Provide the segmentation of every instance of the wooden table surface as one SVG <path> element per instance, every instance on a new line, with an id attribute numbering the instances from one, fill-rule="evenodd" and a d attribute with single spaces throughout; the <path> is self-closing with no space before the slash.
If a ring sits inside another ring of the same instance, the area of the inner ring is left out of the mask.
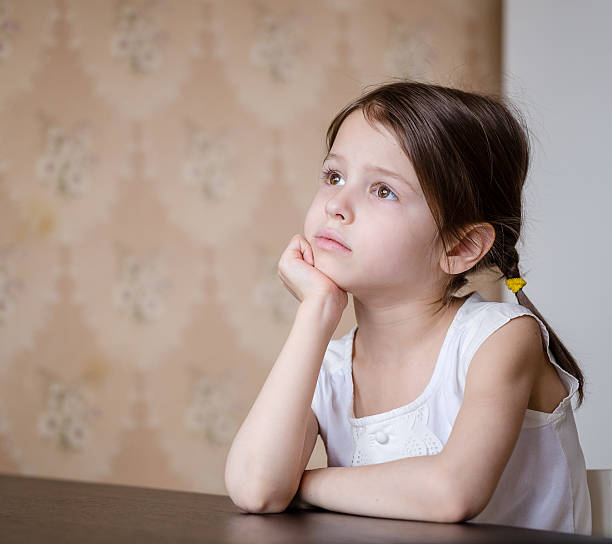
<path id="1" fill-rule="evenodd" d="M 612 544 L 612 539 L 581 536 L 500 526 L 464 523 L 458 524 L 429 523 L 348 515 L 319 509 L 305 510 L 291 510 L 278 514 L 246 514 L 236 507 L 228 496 L 63 480 L 59 480 L 0 474 L 0 540 L 1 544 L 42 542 L 83 543 L 111 542 L 117 544 L 125 542 L 202 542 L 247 544 L 252 543 L 397 543 L 465 543 L 469 542 L 524 543 L 606 542 Z"/>

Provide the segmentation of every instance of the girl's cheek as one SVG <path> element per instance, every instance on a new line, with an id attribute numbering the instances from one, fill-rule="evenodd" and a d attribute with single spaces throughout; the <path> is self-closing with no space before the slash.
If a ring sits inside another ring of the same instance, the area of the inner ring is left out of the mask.
<path id="1" fill-rule="evenodd" d="M 324 194 L 320 191 L 318 191 L 313 200 L 310 206 L 308 211 L 308 215 L 313 215 L 318 213 L 320 214 L 325 212 L 325 206 L 326 198 Z"/>
<path id="2" fill-rule="evenodd" d="M 304 234 L 306 238 L 310 241 L 314 235 L 314 229 L 316 228 L 315 221 L 316 210 L 315 201 L 308 210 L 305 217 L 304 224 Z"/>

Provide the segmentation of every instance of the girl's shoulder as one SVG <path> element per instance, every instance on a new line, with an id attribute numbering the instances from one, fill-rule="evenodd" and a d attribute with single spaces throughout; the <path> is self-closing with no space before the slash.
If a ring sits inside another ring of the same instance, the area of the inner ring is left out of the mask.
<path id="1" fill-rule="evenodd" d="M 548 332 L 543 322 L 528 308 L 518 303 L 491 301 L 487 300 L 475 290 L 468 298 L 460 309 L 452 326 L 456 328 L 461 338 L 464 350 L 473 351 L 490 335 L 514 317 L 529 315 L 535 318 L 540 326 L 542 335 L 547 345 L 549 338 Z"/>
<path id="2" fill-rule="evenodd" d="M 536 319 L 540 326 L 541 332 L 547 344 L 549 339 L 548 332 L 543 322 L 528 308 L 516 302 L 502 302 L 486 300 L 478 291 L 473 291 L 458 312 L 451 326 L 461 337 L 464 344 L 483 340 L 510 320 L 518 316 L 529 315 Z"/>

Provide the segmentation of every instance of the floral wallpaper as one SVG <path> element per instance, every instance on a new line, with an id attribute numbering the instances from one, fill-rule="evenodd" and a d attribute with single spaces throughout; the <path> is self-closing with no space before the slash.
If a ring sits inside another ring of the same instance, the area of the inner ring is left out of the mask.
<path id="1" fill-rule="evenodd" d="M 302 231 L 304 216 L 317 186 L 326 126 L 337 110 L 366 86 L 400 75 L 476 90 L 500 91 L 500 2 L 496 0 L 315 0 L 308 2 L 281 0 L 0 0 L 0 472 L 5 472 L 224 493 L 223 470 L 228 448 L 287 338 L 298 304 L 277 278 L 277 261 L 293 233 Z M 488 276 L 473 279 L 486 297 L 501 301 L 499 285 Z M 334 337 L 344 335 L 355 323 L 351 300 Z M 309 466 L 326 466 L 325 452 L 320 437 Z"/>

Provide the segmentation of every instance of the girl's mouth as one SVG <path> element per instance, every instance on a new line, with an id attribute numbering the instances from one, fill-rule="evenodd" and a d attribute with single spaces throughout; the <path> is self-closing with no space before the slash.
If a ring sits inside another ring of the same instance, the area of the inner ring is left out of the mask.
<path id="1" fill-rule="evenodd" d="M 343 245 L 335 241 L 328 238 L 322 237 L 315 237 L 315 241 L 318 247 L 322 249 L 335 252 L 345 253 L 349 253 L 352 251 Z"/>

